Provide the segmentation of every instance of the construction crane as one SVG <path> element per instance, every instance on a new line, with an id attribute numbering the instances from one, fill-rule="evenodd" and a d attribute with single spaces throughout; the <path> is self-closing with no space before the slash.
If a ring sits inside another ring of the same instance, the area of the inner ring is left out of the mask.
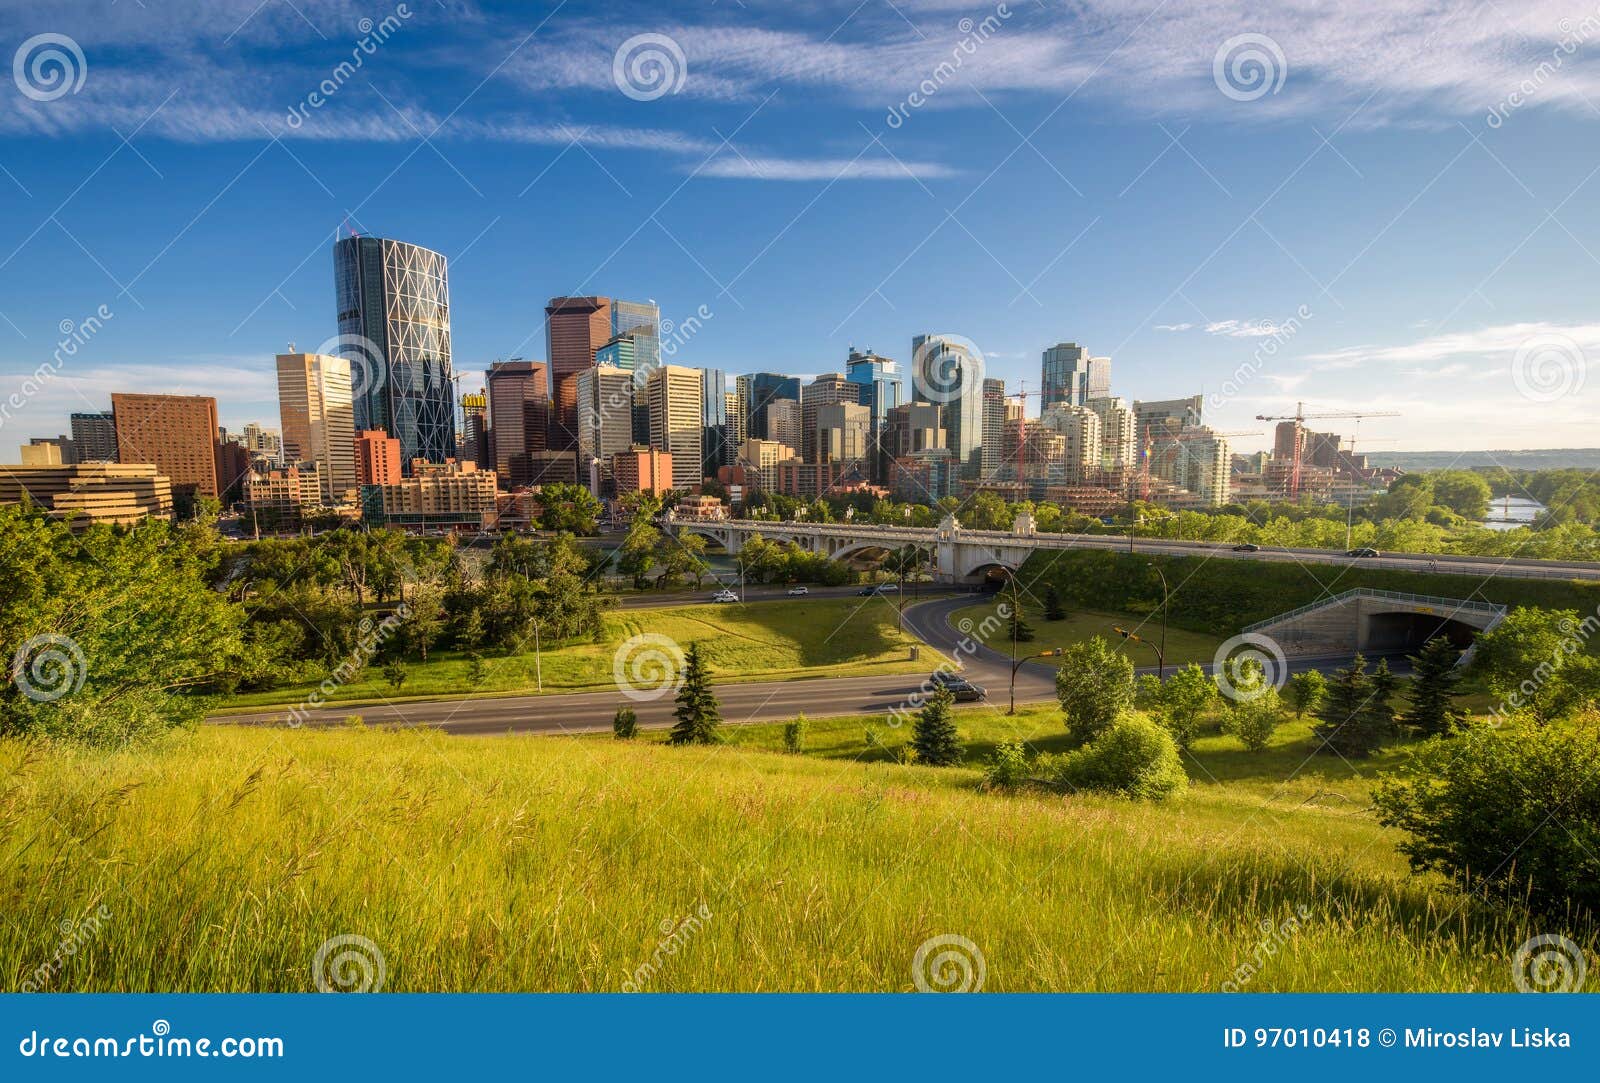
<path id="1" fill-rule="evenodd" d="M 1256 420 L 1280 422 L 1285 420 L 1295 422 L 1295 434 L 1291 464 L 1291 472 L 1288 496 L 1297 499 L 1302 488 L 1302 457 L 1304 441 L 1302 434 L 1305 420 L 1354 419 L 1359 430 L 1360 420 L 1370 417 L 1387 417 L 1400 416 L 1398 411 L 1337 411 L 1305 413 L 1305 402 L 1298 402 L 1295 415 L 1256 415 Z M 1355 437 L 1351 438 L 1351 456 L 1354 457 Z"/>

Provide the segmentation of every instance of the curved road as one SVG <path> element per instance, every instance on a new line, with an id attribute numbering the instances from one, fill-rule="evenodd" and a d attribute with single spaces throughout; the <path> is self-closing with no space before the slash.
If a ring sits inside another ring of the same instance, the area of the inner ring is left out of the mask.
<path id="1" fill-rule="evenodd" d="M 569 733 L 608 731 L 617 708 L 632 705 L 643 728 L 671 725 L 674 702 L 669 693 L 652 700 L 633 700 L 616 691 L 586 693 L 440 699 L 371 706 L 334 705 L 307 713 L 304 723 L 313 727 L 336 726 L 355 714 L 371 725 L 431 725 L 459 735 L 514 732 Z M 733 683 L 724 682 L 715 687 L 725 721 L 733 724 L 788 719 L 801 710 L 812 716 L 887 713 L 892 707 L 906 708 L 911 696 L 923 691 L 922 678 L 912 673 L 886 676 Z M 969 593 L 906 607 L 907 628 L 946 657 L 963 662 L 963 673 L 989 690 L 989 705 L 1004 707 L 1009 664 L 1005 657 L 980 648 L 975 652 L 961 649 L 962 639 L 946 622 L 950 613 L 974 601 Z M 1018 677 L 1018 703 L 1048 699 L 1053 695 L 1053 670 L 1030 663 Z M 286 710 L 216 715 L 208 721 L 223 724 L 285 725 L 289 722 Z"/>
<path id="2" fill-rule="evenodd" d="M 673 723 L 674 698 L 667 692 L 652 700 L 634 700 L 617 691 L 565 694 L 463 697 L 370 706 L 336 705 L 306 713 L 305 724 L 312 727 L 338 726 L 354 714 L 370 725 L 433 726 L 451 733 L 468 735 L 518 732 L 546 734 L 608 732 L 617 708 L 632 705 L 643 728 L 661 728 Z M 718 684 L 715 689 L 725 723 L 736 724 L 789 719 L 802 710 L 811 717 L 886 714 L 892 709 L 915 709 L 931 689 L 916 673 L 876 677 L 832 678 Z M 961 708 L 987 707 L 1003 711 L 1008 704 L 1009 656 L 981 645 L 949 624 L 951 614 L 975 601 L 970 593 L 909 605 L 904 612 L 909 631 L 960 666 L 961 674 L 987 690 L 987 703 L 958 703 Z M 1038 662 L 1024 662 L 1017 675 L 1016 698 L 1018 705 L 1054 699 L 1054 667 Z M 215 724 L 288 725 L 286 710 L 217 715 L 207 720 Z M 1290 671 L 1348 661 L 1344 658 L 1296 658 L 1289 663 Z M 1156 667 L 1142 667 L 1138 672 L 1154 672 Z"/>

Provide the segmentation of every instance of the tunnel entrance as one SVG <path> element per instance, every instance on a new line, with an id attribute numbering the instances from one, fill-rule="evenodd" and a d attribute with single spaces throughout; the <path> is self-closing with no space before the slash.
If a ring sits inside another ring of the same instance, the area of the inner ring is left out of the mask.
<path id="1" fill-rule="evenodd" d="M 1464 650 L 1472 645 L 1479 629 L 1461 621 L 1418 612 L 1390 612 L 1373 614 L 1368 617 L 1363 649 L 1372 653 L 1416 653 L 1432 638 L 1444 636 L 1459 650 Z"/>

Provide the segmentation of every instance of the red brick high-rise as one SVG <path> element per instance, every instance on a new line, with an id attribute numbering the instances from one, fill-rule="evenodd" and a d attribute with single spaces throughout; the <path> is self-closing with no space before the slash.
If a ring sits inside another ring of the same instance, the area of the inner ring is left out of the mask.
<path id="1" fill-rule="evenodd" d="M 355 438 L 355 457 L 358 485 L 385 485 L 399 483 L 402 473 L 400 440 L 390 436 L 382 429 L 360 431 Z"/>
<path id="2" fill-rule="evenodd" d="M 548 443 L 550 450 L 574 450 L 578 447 L 577 374 L 595 364 L 595 351 L 611 338 L 611 300 L 604 297 L 553 297 L 546 308 L 547 354 L 554 400 Z"/>
<path id="3" fill-rule="evenodd" d="M 174 493 L 218 499 L 218 423 L 216 401 L 213 397 L 130 393 L 113 393 L 111 397 L 120 461 L 129 464 L 154 464 L 170 480 Z"/>

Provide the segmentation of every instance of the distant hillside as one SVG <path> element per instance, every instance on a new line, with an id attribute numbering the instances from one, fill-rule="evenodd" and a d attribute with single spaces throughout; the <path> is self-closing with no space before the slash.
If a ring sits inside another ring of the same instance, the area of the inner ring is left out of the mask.
<path id="1" fill-rule="evenodd" d="M 1452 468 L 1467 469 L 1499 465 L 1508 469 L 1529 470 L 1566 468 L 1600 469 L 1600 448 L 1567 449 L 1456 451 L 1429 451 L 1370 453 L 1367 457 L 1373 466 L 1396 467 L 1409 471 L 1421 471 Z"/>

